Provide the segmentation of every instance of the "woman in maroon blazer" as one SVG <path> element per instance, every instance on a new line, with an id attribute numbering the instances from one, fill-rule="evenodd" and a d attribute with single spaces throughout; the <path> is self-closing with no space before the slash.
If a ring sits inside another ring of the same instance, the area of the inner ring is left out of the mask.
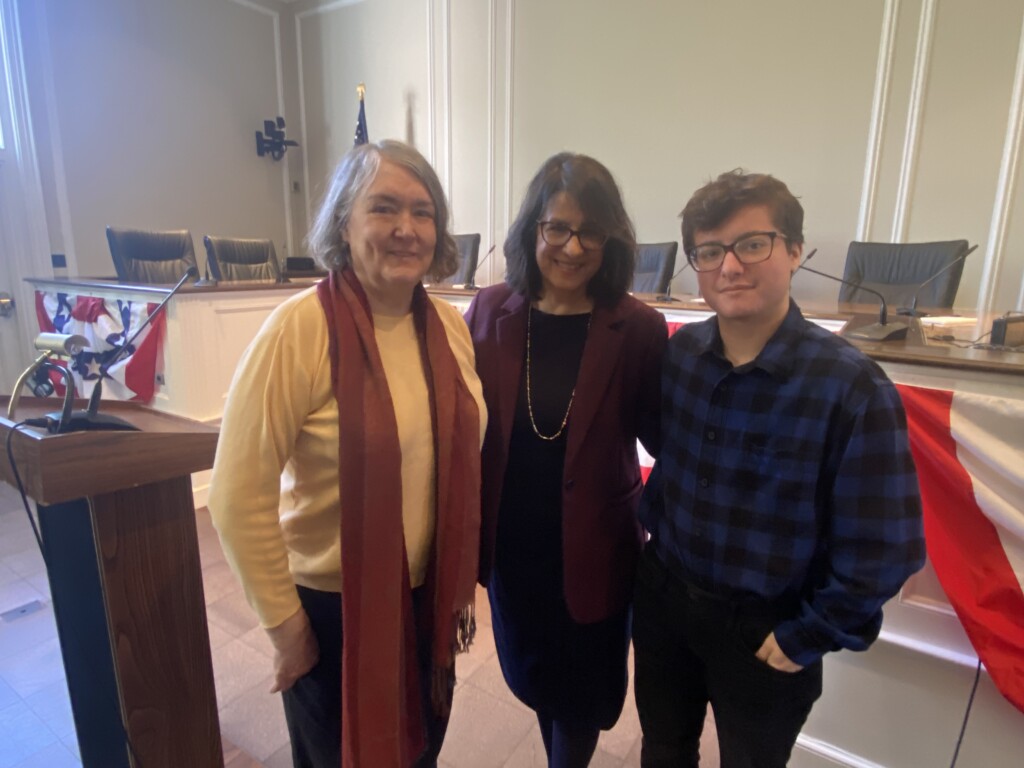
<path id="1" fill-rule="evenodd" d="M 635 513 L 642 486 L 636 448 L 638 437 L 652 454 L 657 452 L 661 356 L 668 338 L 662 315 L 628 295 L 636 252 L 635 233 L 614 180 L 604 165 L 586 156 L 563 153 L 549 159 L 533 179 L 505 243 L 506 283 L 482 289 L 467 313 L 490 418 L 483 448 L 481 583 L 488 587 L 498 654 L 506 681 L 519 699 L 536 711 L 551 768 L 587 766 L 601 730 L 612 727 L 620 714 L 627 686 L 630 598 L 642 533 Z"/>

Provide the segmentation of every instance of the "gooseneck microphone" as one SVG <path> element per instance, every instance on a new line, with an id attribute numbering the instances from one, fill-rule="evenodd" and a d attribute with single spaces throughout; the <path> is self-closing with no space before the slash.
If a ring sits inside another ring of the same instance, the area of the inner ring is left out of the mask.
<path id="1" fill-rule="evenodd" d="M 655 300 L 663 302 L 669 302 L 680 301 L 671 295 L 672 287 L 672 283 L 676 277 L 689 267 L 691 266 L 688 260 L 685 260 L 683 266 L 673 274 L 668 283 L 665 293 L 662 295 L 655 296 Z"/>
<path id="2" fill-rule="evenodd" d="M 923 316 L 927 316 L 927 313 L 917 311 L 917 305 L 921 291 L 939 277 L 951 269 L 957 264 L 965 260 L 978 246 L 974 245 L 956 257 L 934 274 L 928 278 L 918 286 L 914 294 L 910 308 L 899 308 L 897 311 L 898 314 L 918 317 Z"/>
<path id="3" fill-rule="evenodd" d="M 483 265 L 495 250 L 497 244 L 492 244 L 492 245 L 485 255 L 485 257 L 479 262 L 474 270 L 474 273 L 469 278 L 468 282 L 463 287 L 468 290 L 472 290 L 480 288 L 476 285 L 475 276 Z"/>
<path id="4" fill-rule="evenodd" d="M 137 430 L 137 427 L 118 417 L 98 412 L 102 393 L 102 383 L 110 368 L 124 357 L 137 337 L 164 309 L 167 304 L 188 280 L 199 276 L 196 266 L 191 266 L 177 283 L 140 326 L 136 330 L 133 335 L 122 344 L 106 362 L 101 365 L 98 371 L 99 377 L 93 389 L 86 409 L 72 412 L 69 417 L 62 418 L 62 414 L 47 414 L 48 418 L 56 422 L 56 426 L 50 430 L 62 433 L 69 432 L 99 430 Z"/>
<path id="5" fill-rule="evenodd" d="M 900 321 L 889 322 L 887 304 L 883 294 L 875 290 L 847 280 L 807 267 L 806 263 L 815 255 L 818 249 L 814 249 L 805 259 L 797 271 L 802 269 L 812 273 L 861 290 L 878 297 L 880 301 L 879 318 L 878 323 L 856 328 L 852 330 L 843 332 L 844 336 L 855 339 L 871 341 L 892 341 L 905 339 L 908 331 L 908 324 Z"/>

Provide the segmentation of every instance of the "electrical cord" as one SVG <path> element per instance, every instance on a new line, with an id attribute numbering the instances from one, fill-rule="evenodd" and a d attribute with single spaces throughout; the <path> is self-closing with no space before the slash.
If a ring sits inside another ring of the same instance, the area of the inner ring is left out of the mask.
<path id="1" fill-rule="evenodd" d="M 979 657 L 976 668 L 974 680 L 968 700 L 961 727 L 950 766 L 950 768 L 955 768 L 959 755 L 972 707 L 975 695 L 979 684 L 982 663 Z"/>
<path id="2" fill-rule="evenodd" d="M 956 348 L 963 349 L 973 349 L 986 351 L 1009 352 L 1024 353 L 1024 348 L 1007 346 L 988 343 L 983 343 L 982 340 L 991 335 L 991 331 L 989 331 L 970 341 L 957 339 L 953 336 L 949 334 L 937 335 L 927 335 L 927 340 L 942 342 Z"/>
<path id="3" fill-rule="evenodd" d="M 25 427 L 48 428 L 53 420 L 45 418 L 36 418 L 23 420 L 12 425 L 9 429 L 6 439 L 6 449 L 10 467 L 22 500 L 23 505 L 46 568 L 49 574 L 49 563 L 43 541 L 36 521 L 33 515 L 16 460 L 14 456 L 12 443 L 13 437 L 17 431 Z M 121 716 L 120 723 L 125 743 L 130 754 L 135 768 L 144 768 L 128 732 L 127 725 L 123 718 L 123 712 L 118 712 Z"/>
<path id="4" fill-rule="evenodd" d="M 37 422 L 36 418 L 18 422 L 11 426 L 8 432 L 6 440 L 6 448 L 9 464 L 22 500 L 23 505 L 45 565 L 48 567 L 47 554 L 35 519 L 32 514 L 26 491 L 13 453 L 12 441 L 15 434 L 19 429 L 28 426 L 40 426 L 29 422 Z"/>

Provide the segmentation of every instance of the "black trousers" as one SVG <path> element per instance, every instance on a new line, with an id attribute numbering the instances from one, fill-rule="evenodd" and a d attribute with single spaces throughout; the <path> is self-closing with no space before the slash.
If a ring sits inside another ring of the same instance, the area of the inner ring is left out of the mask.
<path id="1" fill-rule="evenodd" d="M 699 742 L 709 701 L 713 709 L 718 735 L 722 768 L 785 768 L 797 736 L 822 689 L 822 666 L 820 661 L 792 674 L 776 670 L 756 658 L 755 653 L 781 617 L 770 605 L 727 602 L 690 588 L 655 555 L 653 545 L 648 544 L 639 566 L 635 592 L 633 626 L 636 701 L 643 734 L 641 765 L 645 768 L 698 768 Z"/>
<path id="2" fill-rule="evenodd" d="M 294 768 L 338 768 L 341 764 L 341 652 L 343 639 L 340 594 L 320 591 L 298 586 L 298 593 L 320 647 L 320 658 L 318 664 L 283 694 L 284 709 L 291 742 Z M 435 716 L 431 705 L 431 657 L 430 638 L 418 638 L 417 649 L 420 672 L 421 703 L 426 727 L 427 748 L 415 763 L 415 768 L 435 768 L 449 719 Z M 418 617 L 420 611 L 430 609 L 420 589 L 413 589 L 413 607 Z M 454 690 L 454 673 L 449 680 L 449 704 Z"/>

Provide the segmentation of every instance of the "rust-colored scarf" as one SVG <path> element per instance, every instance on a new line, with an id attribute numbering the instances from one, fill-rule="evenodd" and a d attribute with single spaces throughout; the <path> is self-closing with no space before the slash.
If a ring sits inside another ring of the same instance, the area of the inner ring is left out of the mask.
<path id="1" fill-rule="evenodd" d="M 480 518 L 479 410 L 450 348 L 443 323 L 422 286 L 415 288 L 412 309 L 430 400 L 435 452 L 435 540 L 425 586 L 430 607 L 417 627 L 413 613 L 402 519 L 401 453 L 394 410 L 377 344 L 368 300 L 352 269 L 331 273 L 317 288 L 326 317 L 333 385 L 339 409 L 343 652 L 342 657 L 342 768 L 409 768 L 425 748 L 424 717 L 431 715 L 421 711 L 416 641 L 418 631 L 432 637 L 432 677 L 435 681 L 434 709 L 440 714 L 448 704 L 447 697 L 438 695 L 437 676 L 449 674 L 455 651 L 468 645 L 467 626 L 459 626 L 473 600 L 478 558 Z"/>

